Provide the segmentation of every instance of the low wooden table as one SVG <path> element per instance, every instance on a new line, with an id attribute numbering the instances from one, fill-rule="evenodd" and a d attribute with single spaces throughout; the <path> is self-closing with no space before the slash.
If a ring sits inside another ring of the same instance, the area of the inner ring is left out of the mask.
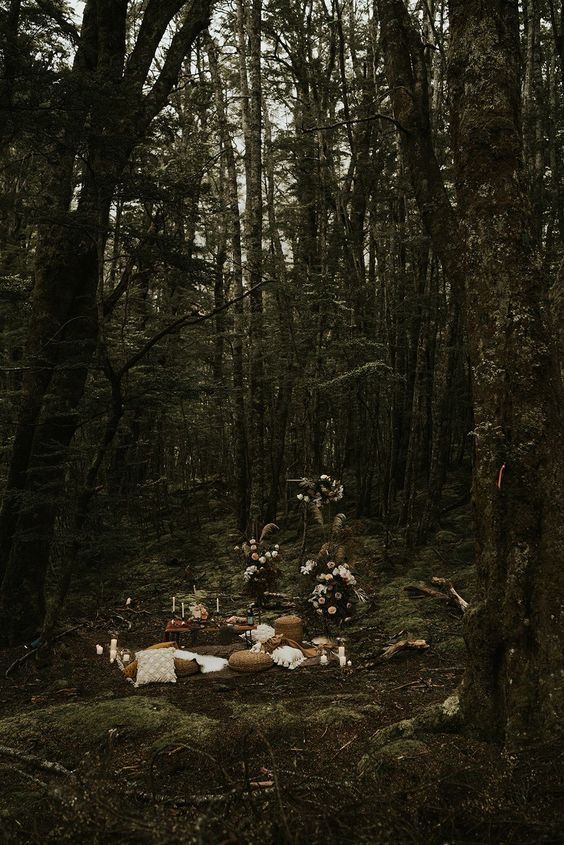
<path id="1" fill-rule="evenodd" d="M 165 628 L 164 640 L 169 641 L 173 640 L 180 645 L 182 635 L 189 634 L 189 643 L 193 645 L 197 642 L 199 631 L 209 626 L 209 621 L 172 619 L 167 624 Z"/>
<path id="2" fill-rule="evenodd" d="M 198 635 L 201 630 L 215 628 L 219 631 L 222 626 L 215 620 L 208 619 L 204 621 L 191 619 L 172 619 L 167 622 L 164 634 L 164 641 L 169 641 L 173 640 L 180 645 L 182 635 L 189 635 L 189 644 L 193 645 L 197 643 L 198 639 Z M 234 624 L 225 626 L 231 628 L 235 634 L 244 634 L 246 643 L 248 647 L 252 646 L 252 641 L 251 632 L 257 628 L 256 624 L 251 625 L 243 624 Z"/>

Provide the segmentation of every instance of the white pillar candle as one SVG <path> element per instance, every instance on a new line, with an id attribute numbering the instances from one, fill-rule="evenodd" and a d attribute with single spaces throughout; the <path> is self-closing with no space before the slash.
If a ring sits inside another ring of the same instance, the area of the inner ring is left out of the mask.
<path id="1" fill-rule="evenodd" d="M 174 595 L 172 598 L 172 613 L 175 613 L 176 607 L 176 598 Z"/>
<path id="2" fill-rule="evenodd" d="M 124 652 L 122 656 L 122 660 L 124 664 L 129 663 L 130 661 L 130 656 L 129 652 Z"/>
<path id="3" fill-rule="evenodd" d="M 97 644 L 96 647 L 96 654 L 98 655 L 102 655 L 103 653 L 103 646 L 99 644 Z"/>
<path id="4" fill-rule="evenodd" d="M 326 654 L 324 653 L 323 653 L 320 658 L 320 665 L 325 666 L 328 664 L 328 658 Z"/>
<path id="5" fill-rule="evenodd" d="M 183 601 L 181 604 L 181 615 L 184 620 L 185 614 L 185 604 Z"/>
<path id="6" fill-rule="evenodd" d="M 126 600 L 126 606 L 128 607 L 130 606 L 132 601 L 131 597 L 128 597 Z"/>
<path id="7" fill-rule="evenodd" d="M 110 644 L 110 661 L 112 664 L 115 660 L 117 653 L 117 638 L 112 638 Z"/>
<path id="8" fill-rule="evenodd" d="M 219 613 L 220 607 L 220 602 L 218 597 L 216 600 L 216 612 Z"/>

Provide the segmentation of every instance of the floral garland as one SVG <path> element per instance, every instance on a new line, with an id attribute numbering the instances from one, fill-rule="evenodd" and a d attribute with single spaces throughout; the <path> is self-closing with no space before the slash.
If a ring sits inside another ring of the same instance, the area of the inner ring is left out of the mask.
<path id="1" fill-rule="evenodd" d="M 331 478 L 328 474 L 324 474 L 316 479 L 303 478 L 299 483 L 301 490 L 297 495 L 297 499 L 306 505 L 311 503 L 317 507 L 321 507 L 322 505 L 340 501 L 343 497 L 344 493 L 344 487 L 339 480 Z"/>
<path id="2" fill-rule="evenodd" d="M 357 598 L 357 594 L 355 589 L 357 582 L 347 563 L 335 561 L 337 548 L 325 545 L 316 559 L 309 559 L 300 568 L 301 574 L 315 579 L 315 585 L 307 601 L 311 604 L 316 613 L 328 621 L 340 623 L 351 621 L 352 615 Z"/>

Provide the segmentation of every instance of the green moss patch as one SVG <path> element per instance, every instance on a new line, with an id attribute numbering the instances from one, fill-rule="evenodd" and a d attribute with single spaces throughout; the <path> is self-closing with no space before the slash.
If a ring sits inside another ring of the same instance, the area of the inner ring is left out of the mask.
<path id="1" fill-rule="evenodd" d="M 161 745 L 182 739 L 198 744 L 204 744 L 218 732 L 219 723 L 211 718 L 191 713 L 185 713 L 173 705 L 160 699 L 148 697 L 128 697 L 90 703 L 79 702 L 47 707 L 37 711 L 7 718 L 0 721 L 0 742 L 23 750 L 27 750 L 68 765 L 74 765 L 88 751 L 99 746 L 106 738 L 110 729 L 116 729 L 121 740 L 136 741 L 142 738 L 145 746 Z"/>

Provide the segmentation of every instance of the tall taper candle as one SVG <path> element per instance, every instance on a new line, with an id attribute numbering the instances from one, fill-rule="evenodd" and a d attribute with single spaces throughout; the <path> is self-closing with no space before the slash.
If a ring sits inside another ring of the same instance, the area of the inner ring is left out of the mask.
<path id="1" fill-rule="evenodd" d="M 218 597 L 216 600 L 216 612 L 219 613 L 220 608 L 220 604 L 219 599 Z"/>
<path id="2" fill-rule="evenodd" d="M 184 620 L 185 617 L 185 604 L 183 601 L 181 604 L 181 615 Z"/>
<path id="3" fill-rule="evenodd" d="M 172 598 L 172 611 L 173 615 L 175 613 L 176 605 L 176 598 L 174 595 Z"/>

